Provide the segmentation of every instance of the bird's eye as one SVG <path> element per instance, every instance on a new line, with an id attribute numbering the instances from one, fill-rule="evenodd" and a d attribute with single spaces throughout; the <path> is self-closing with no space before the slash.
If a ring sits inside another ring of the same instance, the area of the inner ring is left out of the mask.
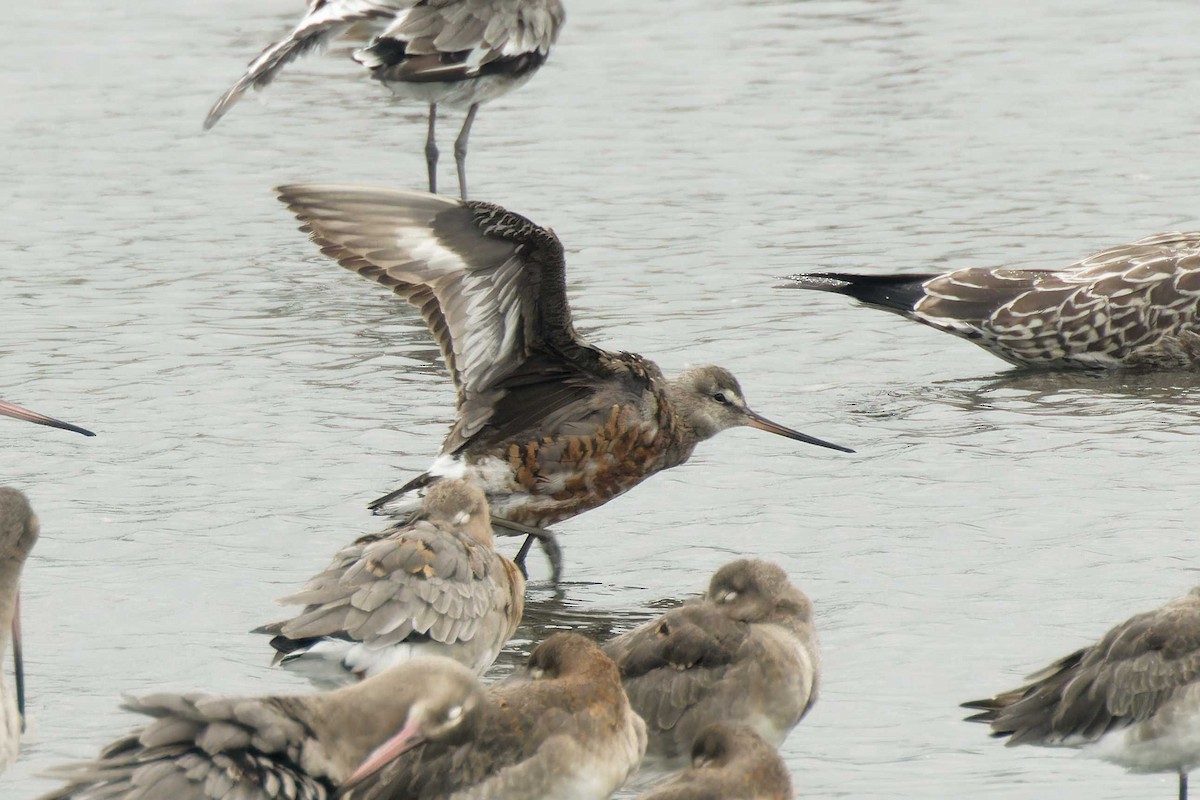
<path id="1" fill-rule="evenodd" d="M 723 392 L 719 392 L 713 395 L 713 399 L 717 402 L 721 404 L 728 404 L 728 400 L 726 396 Z"/>
<path id="2" fill-rule="evenodd" d="M 734 601 L 738 596 L 738 592 L 731 590 L 720 596 L 719 601 L 721 603 L 730 603 Z"/>
<path id="3" fill-rule="evenodd" d="M 447 721 L 454 721 L 461 717 L 463 713 L 463 706 L 454 706 L 446 711 L 446 717 Z"/>
<path id="4" fill-rule="evenodd" d="M 534 667 L 529 670 L 529 675 L 532 680 L 537 680 L 542 678 L 545 674 L 545 670 L 539 667 Z"/>

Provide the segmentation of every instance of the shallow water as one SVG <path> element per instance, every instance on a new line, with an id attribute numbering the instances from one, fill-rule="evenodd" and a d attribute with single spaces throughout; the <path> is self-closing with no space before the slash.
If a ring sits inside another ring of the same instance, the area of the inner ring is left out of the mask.
<path id="1" fill-rule="evenodd" d="M 1018 376 L 974 346 L 832 296 L 773 289 L 776 276 L 807 268 L 934 269 L 985 264 L 1064 265 L 1102 247 L 1200 223 L 1194 169 L 1198 110 L 1188 91 L 1200 67 L 1194 44 L 1200 7 L 1179 2 L 1018 4 L 578 0 L 550 64 L 526 87 L 480 112 L 469 157 L 472 191 L 554 227 L 568 248 L 570 290 L 579 326 L 602 345 L 650 354 L 668 371 L 707 360 L 734 368 L 758 411 L 860 452 L 850 457 L 742 429 L 703 445 L 691 463 L 559 528 L 568 559 L 565 598 L 534 585 L 529 616 L 506 663 L 556 625 L 599 633 L 631 627 L 659 600 L 699 592 L 715 567 L 741 554 L 777 559 L 816 602 L 826 670 L 819 705 L 783 746 L 800 797 L 1168 797 L 1173 776 L 1137 776 L 1063 752 L 1004 748 L 961 719 L 957 703 L 1013 686 L 1020 676 L 1197 583 L 1192 438 L 1200 432 L 1200 382 L 1188 375 L 1128 378 Z M 385 292 L 319 256 L 269 190 L 296 179 L 424 186 L 422 109 L 397 105 L 341 58 L 310 58 L 202 135 L 202 115 L 259 47 L 294 21 L 300 0 L 185 2 L 67 0 L 15 5 L 0 30 L 2 268 L 0 396 L 96 430 L 96 439 L 2 421 L 0 479 L 29 492 L 44 528 L 26 572 L 23 604 L 31 713 L 21 761 L 0 780 L 4 796 L 27 797 L 52 786 L 32 773 L 94 752 L 134 722 L 116 708 L 119 693 L 199 687 L 239 694 L 306 690 L 304 679 L 270 667 L 265 640 L 246 631 L 283 613 L 271 602 L 323 567 L 338 546 L 378 526 L 363 505 L 427 465 L 451 419 L 452 392 L 417 317 Z"/>

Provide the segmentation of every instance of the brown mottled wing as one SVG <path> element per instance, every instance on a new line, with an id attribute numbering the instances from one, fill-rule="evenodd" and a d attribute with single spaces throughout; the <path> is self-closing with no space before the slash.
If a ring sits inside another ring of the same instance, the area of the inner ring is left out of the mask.
<path id="1" fill-rule="evenodd" d="M 445 530 L 425 520 L 405 528 L 362 539 L 341 551 L 326 570 L 309 581 L 302 591 L 283 599 L 285 603 L 306 604 L 305 612 L 282 624 L 279 632 L 292 639 L 322 636 L 342 636 L 379 648 L 402 642 L 415 632 L 446 644 L 471 640 L 480 634 L 480 626 L 489 621 L 489 613 L 504 606 L 508 595 L 492 577 L 491 570 L 501 568 L 495 553 L 461 533 Z"/>
<path id="2" fill-rule="evenodd" d="M 531 412 L 527 402 L 505 402 L 506 397 L 537 398 L 538 415 L 543 418 L 593 396 L 596 383 L 610 380 L 613 374 L 604 353 L 582 341 L 574 331 L 565 292 L 564 253 L 555 235 L 522 217 L 488 203 L 464 202 L 420 192 L 338 186 L 281 186 L 280 197 L 298 217 L 324 252 L 347 268 L 379 282 L 417 306 L 438 343 L 457 387 L 459 420 L 444 445 L 444 452 L 455 452 L 488 425 L 494 437 L 519 429 Z"/>
<path id="3" fill-rule="evenodd" d="M 323 774 L 323 756 L 314 748 L 306 758 L 305 746 L 312 738 L 298 699 L 219 698 L 196 695 L 163 694 L 127 700 L 124 707 L 155 718 L 148 726 L 107 746 L 96 760 L 53 769 L 45 775 L 67 781 L 65 787 L 44 796 L 43 800 L 107 800 L 223 800 L 234 796 L 246 800 L 323 800 L 333 796 L 334 786 Z"/>
<path id="4" fill-rule="evenodd" d="M 365 21 L 390 19 L 414 0 L 398 0 L 394 2 L 375 0 L 312 0 L 305 15 L 287 37 L 269 45 L 249 63 L 242 77 L 213 105 L 204 122 L 204 129 L 212 128 L 249 88 L 262 88 L 272 81 L 280 69 L 298 57 L 321 46 L 356 23 Z"/>
<path id="5" fill-rule="evenodd" d="M 936 277 L 924 283 L 925 297 L 917 302 L 911 315 L 922 323 L 991 345 L 996 352 L 1014 363 L 1070 362 L 1082 366 L 1108 366 L 1126 359 L 1137 350 L 1153 345 L 1164 335 L 1181 331 L 1200 332 L 1200 233 L 1166 233 L 1106 250 L 1062 270 L 969 268 Z"/>
<path id="6" fill-rule="evenodd" d="M 604 645 L 603 650 L 617 665 L 631 706 L 645 721 L 652 734 L 673 729 L 684 714 L 711 693 L 725 675 L 749 635 L 749 627 L 702 603 L 681 607 L 612 640 Z"/>
<path id="7" fill-rule="evenodd" d="M 1137 615 L 1108 632 L 1097 644 L 1069 655 L 1030 677 L 1031 683 L 1019 689 L 989 699 L 967 703 L 965 707 L 983 710 L 969 719 L 989 723 L 995 736 L 1010 736 L 1008 744 L 1072 745 L 1095 741 L 1106 733 L 1150 718 L 1179 691 L 1200 681 L 1200 588 L 1187 596 L 1173 601 L 1158 610 Z"/>

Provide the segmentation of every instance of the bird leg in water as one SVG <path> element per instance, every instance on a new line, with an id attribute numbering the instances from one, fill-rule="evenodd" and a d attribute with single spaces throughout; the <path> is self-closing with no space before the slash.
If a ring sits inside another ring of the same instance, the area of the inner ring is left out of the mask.
<path id="1" fill-rule="evenodd" d="M 495 527 L 503 528 L 516 534 L 523 534 L 527 537 L 513 560 L 524 576 L 528 579 L 528 574 L 525 562 L 534 540 L 539 542 L 551 566 L 551 581 L 555 584 L 559 583 L 562 573 L 562 558 L 561 549 L 553 532 L 547 529 L 534 527 L 492 516 L 492 522 Z"/>
<path id="2" fill-rule="evenodd" d="M 1187 800 L 1188 794 L 1188 774 L 1181 769 L 1179 773 L 1179 800 Z"/>
<path id="3" fill-rule="evenodd" d="M 436 175 L 439 153 L 435 139 L 436 117 L 436 103 L 430 103 L 429 118 L 427 138 L 425 152 L 427 164 L 429 191 L 436 194 Z"/>
<path id="4" fill-rule="evenodd" d="M 455 142 L 454 151 L 461 197 L 462 201 L 467 201 L 467 187 L 465 171 L 465 165 L 468 146 L 468 140 L 470 131 L 480 103 L 473 103 L 467 113 L 459 134 Z"/>

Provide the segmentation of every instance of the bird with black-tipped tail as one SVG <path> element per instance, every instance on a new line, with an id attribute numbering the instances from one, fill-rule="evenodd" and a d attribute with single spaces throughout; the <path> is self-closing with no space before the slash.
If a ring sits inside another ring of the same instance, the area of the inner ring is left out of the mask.
<path id="1" fill-rule="evenodd" d="M 994 737 L 1005 738 L 1008 746 L 1024 744 L 1075 748 L 1138 773 L 1178 773 L 1178 799 L 1186 800 L 1188 773 L 1200 765 L 1200 586 L 1184 596 L 1170 601 L 1158 609 L 1136 615 L 1112 629 L 1097 642 L 1073 652 L 1028 677 L 1028 684 L 986 699 L 967 702 L 962 707 L 979 710 L 967 720 L 988 724 Z"/>
<path id="2" fill-rule="evenodd" d="M 430 487 L 418 517 L 413 523 L 363 538 L 338 553 L 332 564 L 299 591 L 282 602 L 304 604 L 305 610 L 290 620 L 262 627 L 259 632 L 274 634 L 271 644 L 277 650 L 276 660 L 285 663 L 333 663 L 340 672 L 371 676 L 402 660 L 430 654 L 450 657 L 480 674 L 489 667 L 519 625 L 524 605 L 525 579 L 513 563 L 494 551 L 492 528 L 486 500 L 480 488 L 460 480 L 443 480 Z"/>
<path id="3" fill-rule="evenodd" d="M 812 708 L 818 696 L 820 657 L 811 601 L 791 583 L 783 570 L 769 561 L 742 559 L 722 566 L 712 577 L 706 594 L 607 642 L 602 648 L 618 665 L 631 704 L 647 723 L 649 738 L 647 756 L 668 767 L 683 768 L 698 734 L 714 722 L 748 725 L 773 745 L 778 745 Z"/>
<path id="4" fill-rule="evenodd" d="M 425 149 L 430 192 L 436 192 L 439 152 L 435 136 L 438 105 L 466 109 L 466 115 L 454 146 L 461 198 L 467 198 L 466 159 L 470 131 L 480 105 L 523 85 L 543 66 L 566 18 L 560 0 L 311 0 L 305 15 L 288 36 L 267 46 L 247 67 L 242 77 L 214 104 L 204 123 L 205 130 L 213 127 L 250 87 L 264 88 L 285 65 L 357 24 L 366 23 L 380 31 L 365 48 L 355 51 L 354 58 L 398 97 L 420 101 L 429 105 L 428 128 Z"/>
<path id="5" fill-rule="evenodd" d="M 27 499 L 20 491 L 7 487 L 0 487 L 0 661 L 4 658 L 10 643 L 13 651 L 15 694 L 10 692 L 6 681 L 0 673 L 0 773 L 17 758 L 21 734 L 24 728 L 25 700 L 24 672 L 19 619 L 19 585 L 22 568 L 39 535 L 39 523 Z"/>
<path id="6" fill-rule="evenodd" d="M 430 470 L 370 505 L 378 513 L 406 518 L 417 512 L 424 489 L 441 478 L 462 478 L 482 487 L 503 533 L 544 532 L 545 527 L 606 503 L 660 471 L 685 463 L 699 443 L 733 427 L 745 426 L 841 452 L 854 452 L 772 422 L 750 408 L 738 380 L 726 369 L 711 365 L 692 367 L 668 379 L 653 361 L 635 353 L 604 351 L 577 334 L 566 294 L 565 254 L 556 235 L 501 206 L 476 201 L 462 202 L 420 192 L 346 186 L 297 185 L 280 187 L 279 195 L 323 252 L 347 268 L 388 287 L 418 309 L 437 342 L 457 390 L 457 418 Z M 516 560 L 522 564 L 529 540 Z"/>
<path id="7" fill-rule="evenodd" d="M 780 288 L 799 288 L 845 294 L 869 306 L 886 310 L 970 341 L 1008 362 L 1023 367 L 1049 369 L 1193 369 L 1200 365 L 1200 232 L 1169 232 L 1105 250 L 1063 269 L 972 267 L 945 273 L 884 274 L 812 273 L 789 276 L 791 283 Z"/>

